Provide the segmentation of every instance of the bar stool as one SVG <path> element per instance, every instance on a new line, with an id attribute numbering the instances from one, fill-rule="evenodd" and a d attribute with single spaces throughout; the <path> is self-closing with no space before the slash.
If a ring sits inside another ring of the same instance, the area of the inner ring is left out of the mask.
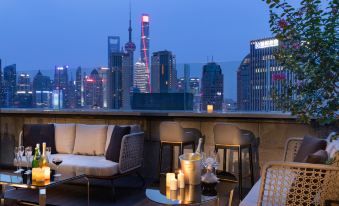
<path id="1" fill-rule="evenodd" d="M 169 121 L 165 121 L 160 123 L 160 144 L 159 165 L 159 175 L 161 172 L 163 147 L 167 145 L 170 146 L 171 150 L 171 160 L 170 171 L 173 172 L 173 150 L 175 146 L 179 146 L 179 155 L 183 154 L 184 152 L 184 147 L 187 146 L 191 145 L 194 152 L 195 150 L 195 140 L 196 138 L 193 131 L 192 132 L 190 128 L 185 128 L 184 130 L 178 122 Z"/>
<path id="2" fill-rule="evenodd" d="M 251 177 L 251 181 L 252 187 L 254 184 L 253 166 L 252 153 L 252 148 L 251 143 L 253 140 L 254 135 L 250 131 L 238 129 L 240 128 L 237 125 L 225 123 L 217 123 L 214 127 L 214 132 L 215 150 L 217 153 L 219 149 L 224 149 L 223 164 L 223 171 L 226 171 L 226 155 L 227 149 L 234 150 L 238 150 L 238 169 L 239 181 L 238 179 L 239 185 L 239 196 L 241 200 L 242 198 L 242 149 L 248 149 L 249 153 L 250 173 Z"/>

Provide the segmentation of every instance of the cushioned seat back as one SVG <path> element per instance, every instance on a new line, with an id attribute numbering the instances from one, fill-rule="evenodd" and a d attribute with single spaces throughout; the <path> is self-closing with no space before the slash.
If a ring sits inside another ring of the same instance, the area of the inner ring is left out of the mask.
<path id="1" fill-rule="evenodd" d="M 161 122 L 160 127 L 160 140 L 162 141 L 177 142 L 181 142 L 185 141 L 182 128 L 178 122 L 164 121 L 166 122 Z"/>
<path id="2" fill-rule="evenodd" d="M 28 146 L 32 146 L 34 150 L 36 144 L 39 143 L 40 145 L 44 142 L 46 142 L 47 147 L 51 147 L 51 150 L 52 154 L 56 154 L 55 137 L 55 129 L 53 124 L 24 124 L 23 129 L 23 138 L 22 143 L 23 141 L 23 146 L 27 147 Z"/>
<path id="3" fill-rule="evenodd" d="M 217 123 L 214 127 L 214 138 L 215 144 L 228 145 L 237 145 L 242 144 L 241 139 L 241 132 L 237 125 L 225 123 Z"/>

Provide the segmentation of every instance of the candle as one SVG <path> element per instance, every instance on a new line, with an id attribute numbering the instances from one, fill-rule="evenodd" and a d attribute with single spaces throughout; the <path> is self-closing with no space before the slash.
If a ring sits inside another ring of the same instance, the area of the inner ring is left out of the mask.
<path id="1" fill-rule="evenodd" d="M 32 181 L 43 182 L 45 179 L 44 174 L 44 170 L 43 172 L 42 168 L 33 168 L 32 171 Z"/>
<path id="2" fill-rule="evenodd" d="M 180 170 L 178 174 L 178 188 L 184 188 L 185 186 L 184 174 L 183 174 L 181 170 Z"/>
<path id="3" fill-rule="evenodd" d="M 207 112 L 209 113 L 213 113 L 213 105 L 207 105 Z"/>
<path id="4" fill-rule="evenodd" d="M 166 187 L 170 187 L 170 183 L 171 179 L 175 178 L 175 173 L 166 173 Z"/>
<path id="5" fill-rule="evenodd" d="M 177 179 L 176 178 L 172 178 L 170 182 L 170 190 L 177 190 L 177 184 L 178 186 Z"/>
<path id="6" fill-rule="evenodd" d="M 45 180 L 49 180 L 50 178 L 50 168 L 48 167 L 43 167 L 42 169 L 44 174 L 44 178 Z"/>

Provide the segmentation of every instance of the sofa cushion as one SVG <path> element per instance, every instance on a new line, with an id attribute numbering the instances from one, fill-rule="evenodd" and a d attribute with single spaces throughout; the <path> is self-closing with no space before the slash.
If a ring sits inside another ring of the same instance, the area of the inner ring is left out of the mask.
<path id="1" fill-rule="evenodd" d="M 51 152 L 52 154 L 56 153 L 55 138 L 55 134 L 54 125 L 52 124 L 24 124 L 23 129 L 23 146 L 31 146 L 34 148 L 37 143 L 42 144 L 44 141 L 48 147 L 51 147 Z"/>
<path id="2" fill-rule="evenodd" d="M 295 162 L 303 162 L 305 161 L 307 156 L 318 151 L 319 150 L 325 150 L 326 148 L 327 143 L 326 141 L 315 137 L 305 136 L 302 141 L 302 142 L 294 159 Z"/>
<path id="3" fill-rule="evenodd" d="M 130 134 L 131 128 L 128 126 L 121 127 L 116 125 L 113 130 L 112 135 L 110 139 L 110 142 L 105 155 L 106 159 L 109 160 L 116 162 L 119 162 L 120 151 L 122 139 L 124 135 Z"/>
<path id="4" fill-rule="evenodd" d="M 107 132 L 107 137 L 105 147 L 105 155 L 107 150 L 107 149 L 110 142 L 111 136 L 112 136 L 112 132 L 115 126 L 116 125 L 108 125 Z M 131 129 L 130 133 L 133 134 L 131 133 L 136 133 L 141 132 L 141 130 L 140 125 L 135 124 L 133 125 L 120 125 L 120 127 L 125 127 L 129 126 Z"/>
<path id="5" fill-rule="evenodd" d="M 324 150 L 320 150 L 312 154 L 308 155 L 304 162 L 314 164 L 325 164 L 328 159 L 328 155 L 326 151 Z"/>
<path id="6" fill-rule="evenodd" d="M 59 153 L 72 154 L 73 152 L 75 140 L 75 124 L 54 124 L 55 128 L 55 137 L 56 151 Z"/>
<path id="7" fill-rule="evenodd" d="M 118 163 L 107 160 L 106 160 L 104 156 L 88 156 L 84 155 L 64 154 L 55 154 L 51 157 L 54 158 L 58 157 L 62 159 L 63 161 L 59 168 L 60 173 L 71 174 L 78 174 L 85 173 L 85 174 L 90 176 L 105 177 L 111 176 L 117 174 L 119 170 L 117 169 L 119 168 Z M 50 165 L 53 168 L 55 168 L 55 164 L 54 166 L 51 162 Z"/>
<path id="8" fill-rule="evenodd" d="M 107 125 L 91 125 L 77 124 L 76 127 L 76 133 L 73 154 L 92 155 L 103 155 L 105 150 L 106 137 L 107 131 Z"/>

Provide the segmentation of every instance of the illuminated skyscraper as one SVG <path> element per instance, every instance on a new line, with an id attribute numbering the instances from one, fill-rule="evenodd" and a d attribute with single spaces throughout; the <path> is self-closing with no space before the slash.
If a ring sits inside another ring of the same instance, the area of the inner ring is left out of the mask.
<path id="1" fill-rule="evenodd" d="M 0 108 L 3 107 L 4 103 L 4 95 L 3 84 L 3 80 L 2 67 L 1 58 L 0 61 Z"/>
<path id="2" fill-rule="evenodd" d="M 68 66 L 56 66 L 55 68 L 54 79 L 54 83 L 53 100 L 53 104 L 54 108 L 62 109 L 64 107 L 68 108 L 68 80 Z"/>
<path id="3" fill-rule="evenodd" d="M 35 76 L 33 80 L 33 103 L 35 107 L 42 108 L 49 108 L 51 107 L 52 99 L 51 101 L 52 95 L 52 87 L 50 77 L 46 76 L 43 75 L 39 70 L 37 74 Z"/>
<path id="4" fill-rule="evenodd" d="M 102 108 L 103 103 L 102 99 L 103 96 L 102 91 L 103 93 L 102 84 L 102 80 L 97 70 L 95 69 L 93 69 L 90 75 L 85 77 L 84 82 L 85 96 L 84 94 L 85 100 L 85 107 L 90 108 L 94 108 L 94 107 L 98 108 Z"/>
<path id="5" fill-rule="evenodd" d="M 140 60 L 135 63 L 134 78 L 134 87 L 141 93 L 149 93 L 149 83 L 148 85 L 149 79 L 149 73 L 146 69 L 146 67 L 145 63 Z"/>
<path id="6" fill-rule="evenodd" d="M 150 18 L 148 14 L 143 14 L 141 18 L 141 34 L 140 51 L 141 62 L 145 63 L 146 69 L 146 73 L 150 74 L 149 73 L 150 64 L 149 59 L 150 40 L 150 36 L 149 28 Z M 148 86 L 151 90 L 150 80 L 150 76 L 149 79 Z"/>
<path id="7" fill-rule="evenodd" d="M 113 52 L 119 52 L 120 50 L 120 37 L 118 36 L 109 36 L 108 39 L 108 54 L 112 53 Z"/>
<path id="8" fill-rule="evenodd" d="M 157 92 L 163 93 L 176 92 L 177 88 L 177 79 L 176 60 L 175 55 L 171 54 L 173 53 L 169 51 L 164 51 L 154 52 L 152 56 L 152 75 L 151 73 L 152 81 L 152 92 L 159 93 Z"/>
<path id="9" fill-rule="evenodd" d="M 274 38 L 266 38 L 264 39 L 254 40 L 250 42 L 250 86 L 249 90 L 250 94 L 250 98 L 249 102 L 250 110 L 255 111 L 275 111 L 280 110 L 274 102 L 272 95 L 273 91 L 273 87 L 276 90 L 278 96 L 284 88 L 283 84 L 285 81 L 290 82 L 290 80 L 293 80 L 293 75 L 291 71 L 285 69 L 275 60 L 274 53 L 279 47 L 279 41 Z"/>
<path id="10" fill-rule="evenodd" d="M 4 107 L 13 107 L 16 93 L 17 86 L 16 75 L 16 64 L 12 64 L 14 65 L 11 65 L 4 67 L 3 81 L 4 97 Z"/>
<path id="11" fill-rule="evenodd" d="M 84 105 L 84 94 L 83 96 L 84 88 L 83 83 L 82 68 L 80 67 L 78 67 L 76 71 L 75 89 L 76 99 L 76 108 L 82 108 Z"/>
<path id="12" fill-rule="evenodd" d="M 31 89 L 30 75 L 26 73 L 20 73 L 18 77 L 17 86 L 16 97 L 15 106 L 21 108 L 30 108 L 34 105 L 32 105 L 33 101 L 32 88 Z"/>
<path id="13" fill-rule="evenodd" d="M 123 58 L 123 64 L 122 81 L 123 97 L 122 95 L 123 107 L 125 109 L 130 109 L 131 107 L 130 101 L 131 97 L 131 93 L 133 86 L 133 76 L 134 56 L 134 52 L 136 48 L 135 44 L 132 41 L 132 37 L 131 16 L 131 10 L 130 8 L 129 25 L 129 30 L 128 28 L 129 35 L 129 40 L 125 45 L 125 51 L 126 53 Z"/>
<path id="14" fill-rule="evenodd" d="M 103 108 L 106 108 L 106 110 L 109 106 L 108 89 L 109 89 L 108 85 L 109 75 L 109 68 L 105 67 L 102 67 L 98 69 L 98 71 L 99 75 L 102 80 L 102 86 L 103 104 Z"/>
<path id="15" fill-rule="evenodd" d="M 122 76 L 123 58 L 125 54 L 122 52 L 114 52 L 110 54 L 109 59 L 110 82 L 109 86 L 109 90 L 110 92 L 108 97 L 112 98 L 111 99 L 109 108 L 114 109 L 120 109 L 122 106 Z"/>
<path id="16" fill-rule="evenodd" d="M 242 61 L 237 71 L 237 109 L 241 111 L 246 111 L 250 110 L 250 103 L 249 105 L 250 97 L 250 55 L 248 54 Z"/>
<path id="17" fill-rule="evenodd" d="M 217 111 L 221 111 L 222 109 L 223 98 L 224 94 L 223 89 L 223 80 L 224 80 L 222 72 L 220 65 L 219 65 L 214 62 L 210 62 L 203 66 L 202 83 L 201 94 L 202 92 L 201 100 L 202 98 L 202 110 L 206 112 L 207 106 L 208 105 L 213 105 L 213 109 Z"/>

